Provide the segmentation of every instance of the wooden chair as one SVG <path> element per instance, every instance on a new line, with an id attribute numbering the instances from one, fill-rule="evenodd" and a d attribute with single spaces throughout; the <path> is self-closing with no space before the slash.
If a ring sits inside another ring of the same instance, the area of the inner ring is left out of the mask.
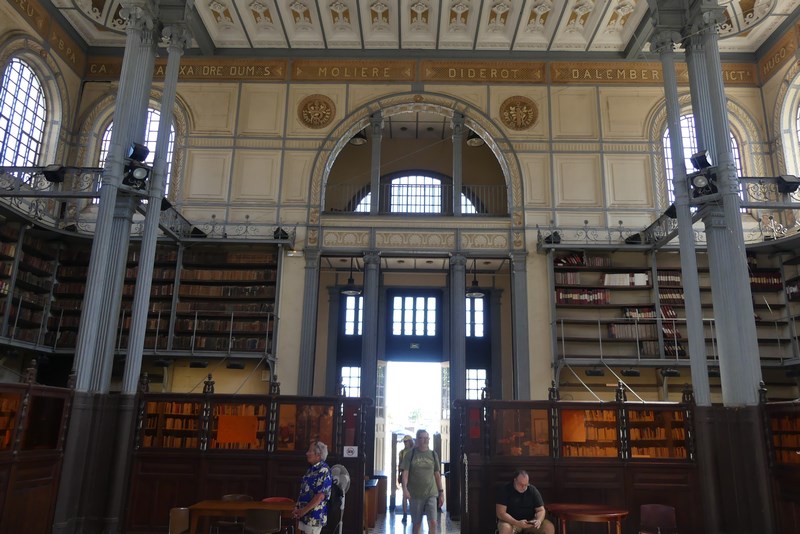
<path id="1" fill-rule="evenodd" d="M 211 531 L 219 534 L 221 530 L 239 533 L 242 532 L 244 523 L 237 517 L 217 519 L 212 523 Z M 245 502 L 255 500 L 252 496 L 244 494 L 227 494 L 222 496 L 222 501 L 230 501 Z"/>
<path id="2" fill-rule="evenodd" d="M 253 509 L 245 510 L 244 532 L 247 534 L 274 534 L 280 532 L 281 528 L 281 512 L 277 510 Z"/>
<path id="3" fill-rule="evenodd" d="M 281 511 L 282 529 L 283 534 L 294 534 L 295 530 L 294 521 L 291 510 Z M 296 500 L 286 497 L 269 497 L 262 499 L 262 502 L 271 503 L 279 503 L 294 504 Z"/>
<path id="4" fill-rule="evenodd" d="M 188 508 L 182 507 L 175 507 L 170 509 L 169 516 L 169 521 L 168 534 L 188 534 L 190 529 L 190 513 Z"/>
<path id="5" fill-rule="evenodd" d="M 639 534 L 677 534 L 677 524 L 675 507 L 659 504 L 643 504 L 640 508 L 640 521 Z"/>

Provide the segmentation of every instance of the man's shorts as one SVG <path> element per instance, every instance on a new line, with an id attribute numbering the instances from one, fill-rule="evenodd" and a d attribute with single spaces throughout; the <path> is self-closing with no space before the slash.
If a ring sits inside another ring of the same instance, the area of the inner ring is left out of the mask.
<path id="1" fill-rule="evenodd" d="M 438 496 L 434 496 L 426 499 L 416 499 L 412 497 L 409 502 L 409 513 L 411 516 L 412 524 L 420 524 L 422 521 L 422 516 L 426 515 L 429 521 L 437 522 L 438 516 Z"/>
<path id="2" fill-rule="evenodd" d="M 298 524 L 298 531 L 308 534 L 321 534 L 323 526 L 311 526 L 304 523 L 301 520 Z"/>
<path id="3" fill-rule="evenodd" d="M 544 519 L 538 529 L 531 526 L 525 529 L 521 529 L 514 527 L 503 521 L 498 520 L 498 530 L 501 523 L 502 524 L 507 525 L 511 527 L 511 532 L 514 534 L 544 534 L 545 530 L 545 525 L 550 524 L 550 520 Z"/>

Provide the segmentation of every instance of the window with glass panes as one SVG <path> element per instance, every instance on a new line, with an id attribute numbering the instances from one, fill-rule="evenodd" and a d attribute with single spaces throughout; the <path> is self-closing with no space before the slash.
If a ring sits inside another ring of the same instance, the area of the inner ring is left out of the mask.
<path id="1" fill-rule="evenodd" d="M 680 117 L 681 136 L 683 148 L 684 161 L 687 174 L 694 172 L 694 168 L 690 160 L 691 157 L 698 152 L 697 138 L 693 115 L 687 114 Z M 673 203 L 675 199 L 673 180 L 673 175 L 674 169 L 671 150 L 671 145 L 669 137 L 669 129 L 666 129 L 663 138 L 664 155 L 665 159 L 667 194 L 668 192 L 668 203 Z M 731 132 L 730 138 L 735 167 L 738 175 L 742 176 L 742 162 L 739 148 L 736 140 Z M 741 191 L 740 196 L 744 198 Z"/>
<path id="2" fill-rule="evenodd" d="M 350 397 L 360 397 L 360 367 L 341 367 L 341 383 L 344 389 L 345 396 Z"/>
<path id="3" fill-rule="evenodd" d="M 155 158 L 155 149 L 157 141 L 160 118 L 160 111 L 149 107 L 146 122 L 145 136 L 143 144 L 151 150 L 144 162 L 148 165 L 152 166 Z M 171 165 L 174 149 L 174 143 L 175 131 L 171 125 L 166 158 L 165 195 L 168 197 L 171 174 Z M 105 165 L 105 161 L 108 155 L 113 127 L 113 122 L 107 126 L 102 137 L 99 161 L 101 167 Z M 100 199 L 94 199 L 93 202 L 97 203 Z"/>
<path id="4" fill-rule="evenodd" d="M 483 389 L 486 385 L 487 374 L 486 369 L 466 369 L 466 399 L 477 400 L 482 399 L 482 393 Z"/>
<path id="5" fill-rule="evenodd" d="M 485 319 L 485 301 L 484 297 L 466 297 L 466 337 L 484 337 Z"/>
<path id="6" fill-rule="evenodd" d="M 362 335 L 363 319 L 363 296 L 345 296 L 345 306 L 344 331 L 345 335 Z"/>
<path id="7" fill-rule="evenodd" d="M 17 58 L 11 58 L 3 73 L 2 86 L 0 90 L 0 165 L 25 167 L 38 165 L 43 143 L 47 109 L 43 87 L 35 73 L 25 61 Z"/>
<path id="8" fill-rule="evenodd" d="M 412 296 L 395 296 L 392 300 L 392 334 L 396 336 L 437 336 L 437 316 L 438 298 L 430 296 Z"/>
<path id="9" fill-rule="evenodd" d="M 399 177 L 391 180 L 389 193 L 390 197 L 389 210 L 392 213 L 441 213 L 446 210 L 444 204 L 444 190 L 441 179 L 429 176 L 412 175 Z M 473 202 L 462 192 L 460 196 L 462 214 L 477 214 L 478 211 Z M 358 213 L 369 213 L 371 208 L 371 192 L 365 195 L 357 204 L 354 211 Z"/>

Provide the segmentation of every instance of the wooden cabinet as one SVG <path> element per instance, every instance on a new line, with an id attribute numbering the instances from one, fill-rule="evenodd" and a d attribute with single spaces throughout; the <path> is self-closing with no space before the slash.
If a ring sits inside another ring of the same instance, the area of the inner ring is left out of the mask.
<path id="1" fill-rule="evenodd" d="M 769 443 L 772 463 L 776 466 L 793 466 L 800 467 L 800 403 L 793 401 L 789 402 L 772 403 L 767 406 L 767 422 L 770 438 Z"/>
<path id="2" fill-rule="evenodd" d="M 15 434 L 18 424 L 18 417 L 21 395 L 16 392 L 0 392 L 0 451 L 5 451 L 9 450 L 13 447 Z"/>
<path id="3" fill-rule="evenodd" d="M 687 444 L 687 420 L 684 410 L 671 407 L 652 406 L 645 409 L 640 409 L 629 406 L 624 413 L 626 417 L 625 424 L 628 446 L 628 457 L 632 459 L 687 460 L 689 456 Z"/>
<path id="4" fill-rule="evenodd" d="M 140 426 L 141 440 L 140 445 L 144 448 L 162 448 L 195 449 L 200 447 L 201 412 L 203 405 L 202 398 L 196 396 L 178 400 L 160 400 L 162 397 L 154 397 L 144 403 L 144 410 L 141 416 Z"/>

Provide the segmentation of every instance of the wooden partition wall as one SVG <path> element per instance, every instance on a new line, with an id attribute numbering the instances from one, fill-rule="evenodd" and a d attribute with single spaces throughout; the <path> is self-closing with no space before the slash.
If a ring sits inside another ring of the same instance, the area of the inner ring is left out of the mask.
<path id="1" fill-rule="evenodd" d="M 62 465 L 64 442 L 72 399 L 72 390 L 35 385 L 35 367 L 28 370 L 27 384 L 0 384 L 0 532 L 24 532 L 28 534 L 44 534 L 52 532 L 52 523 Z"/>
<path id="2" fill-rule="evenodd" d="M 363 409 L 370 399 L 335 397 L 303 397 L 274 395 L 154 394 L 144 393 L 140 398 L 127 511 L 127 533 L 166 532 L 170 507 L 187 506 L 204 499 L 217 499 L 227 493 L 244 493 L 259 499 L 276 495 L 296 499 L 302 477 L 308 467 L 305 455 L 311 439 L 319 439 L 329 446 L 328 465 L 342 464 L 348 471 L 351 479 L 343 519 L 344 533 L 362 533 L 364 479 L 365 474 Z"/>

